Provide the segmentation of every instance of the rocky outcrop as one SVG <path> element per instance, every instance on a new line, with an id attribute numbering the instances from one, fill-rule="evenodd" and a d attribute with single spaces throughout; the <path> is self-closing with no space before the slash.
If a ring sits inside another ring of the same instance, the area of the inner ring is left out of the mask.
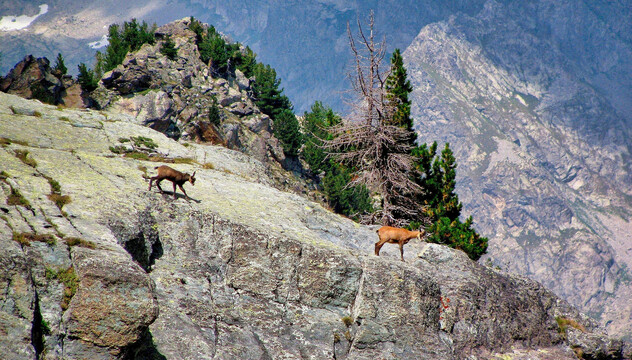
<path id="1" fill-rule="evenodd" d="M 13 68 L 4 78 L 0 79 L 0 91 L 20 96 L 29 99 L 36 99 L 46 103 L 57 105 L 58 104 L 75 107 L 86 107 L 81 96 L 81 90 L 71 76 L 67 75 L 63 75 L 59 72 L 51 68 L 49 60 L 45 58 L 36 58 L 32 55 L 28 55 Z"/>
<path id="2" fill-rule="evenodd" d="M 471 261 L 464 253 L 438 245 L 409 242 L 403 263 L 396 247 L 384 247 L 379 258 L 371 254 L 376 237 L 373 228 L 359 225 L 297 195 L 275 189 L 263 163 L 241 153 L 215 146 L 180 143 L 135 122 L 135 118 L 112 111 L 64 110 L 0 93 L 0 132 L 2 136 L 0 186 L 0 263 L 5 271 L 0 278 L 5 290 L 0 297 L 1 345 L 5 359 L 53 359 L 72 358 L 113 359 L 136 358 L 161 359 L 308 358 L 365 359 L 386 358 L 479 359 L 502 357 L 541 359 L 574 359 L 578 353 L 587 358 L 621 359 L 624 347 L 593 322 L 539 284 Z M 119 155 L 111 150 L 123 139 L 139 136 L 153 140 L 164 162 L 180 160 L 171 165 L 183 171 L 197 171 L 195 186 L 185 185 L 192 200 L 147 191 L 147 179 L 156 163 Z M 69 197 L 60 204 L 52 194 Z"/>
<path id="3" fill-rule="evenodd" d="M 630 212 L 631 174 L 629 117 L 614 97 L 605 96 L 600 87 L 616 88 L 630 79 L 625 64 L 629 57 L 618 58 L 603 69 L 611 80 L 591 76 L 595 59 L 588 54 L 591 47 L 599 55 L 604 47 L 625 54 L 632 48 L 623 39 L 617 38 L 596 14 L 614 4 L 563 3 L 554 6 L 489 1 L 481 12 L 474 16 L 458 15 L 449 20 L 425 27 L 404 54 L 413 87 L 413 112 L 422 141 L 449 142 L 459 164 L 457 191 L 464 204 L 464 214 L 475 214 L 476 229 L 490 238 L 489 261 L 507 270 L 534 278 L 609 327 L 612 333 L 629 337 L 632 332 L 632 305 L 628 300 L 632 294 L 629 272 L 632 249 L 629 235 L 632 230 Z M 578 44 L 569 44 L 564 32 L 575 27 L 587 33 Z"/>
<path id="4" fill-rule="evenodd" d="M 134 116 L 140 124 L 147 125 L 172 137 L 221 144 L 233 149 L 239 150 L 265 163 L 285 164 L 285 157 L 278 141 L 272 134 L 271 121 L 267 115 L 261 113 L 251 98 L 250 80 L 237 70 L 224 77 L 213 74 L 211 69 L 200 60 L 194 33 L 187 28 L 191 20 L 187 18 L 164 25 L 156 30 L 158 40 L 154 46 L 146 44 L 137 52 L 128 54 L 123 64 L 103 75 L 99 88 L 91 94 L 102 109 L 109 108 Z M 177 57 L 172 61 L 159 52 L 166 35 L 176 43 Z M 208 113 L 214 103 L 220 110 L 220 124 L 212 123 Z"/>

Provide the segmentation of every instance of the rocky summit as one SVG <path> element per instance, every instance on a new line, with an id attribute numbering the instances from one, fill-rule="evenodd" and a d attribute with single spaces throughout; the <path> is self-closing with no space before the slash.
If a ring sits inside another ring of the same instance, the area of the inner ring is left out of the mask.
<path id="1" fill-rule="evenodd" d="M 608 336 L 605 330 L 540 284 L 470 260 L 464 253 L 439 245 L 413 241 L 405 246 L 405 262 L 400 261 L 397 246 L 384 247 L 380 258 L 373 255 L 375 228 L 354 223 L 295 193 L 280 190 L 261 160 L 224 147 L 177 141 L 141 124 L 132 116 L 111 109 L 101 110 L 66 109 L 0 92 L 0 260 L 2 271 L 0 282 L 0 346 L 3 359 L 464 359 L 512 358 L 517 359 L 618 359 L 630 356 L 630 347 Z M 162 183 L 165 194 L 147 186 L 156 166 L 163 164 L 197 176 L 196 184 L 185 183 L 188 199 L 179 190 L 174 200 L 169 180 Z M 118 152 L 120 146 L 131 147 L 134 152 Z"/>

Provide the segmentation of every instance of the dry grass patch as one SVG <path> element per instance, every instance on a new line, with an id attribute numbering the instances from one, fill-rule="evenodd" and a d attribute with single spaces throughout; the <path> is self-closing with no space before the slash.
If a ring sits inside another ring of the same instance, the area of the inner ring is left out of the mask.
<path id="1" fill-rule="evenodd" d="M 15 156 L 19 159 L 25 164 L 34 168 L 37 167 L 37 162 L 31 157 L 29 157 L 29 152 L 26 150 L 24 150 L 19 149 L 14 151 Z"/>
<path id="2" fill-rule="evenodd" d="M 13 232 L 13 240 L 24 246 L 30 246 L 32 242 L 43 242 L 50 246 L 57 244 L 54 236 L 49 234 L 45 234 L 25 233 L 26 232 L 21 233 Z"/>
<path id="3" fill-rule="evenodd" d="M 87 240 L 75 237 L 66 237 L 68 238 L 64 238 L 65 243 L 70 247 L 72 247 L 76 246 L 86 248 L 93 249 L 97 248 L 95 244 Z"/>

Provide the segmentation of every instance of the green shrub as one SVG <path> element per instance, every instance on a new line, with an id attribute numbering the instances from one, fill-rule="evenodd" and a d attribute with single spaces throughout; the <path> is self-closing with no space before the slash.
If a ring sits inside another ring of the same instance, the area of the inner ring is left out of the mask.
<path id="1" fill-rule="evenodd" d="M 451 220 L 446 217 L 441 217 L 438 221 L 434 222 L 427 230 L 432 234 L 427 240 L 429 242 L 443 244 L 464 251 L 471 259 L 476 261 L 486 252 L 488 244 L 488 239 L 479 235 L 472 227 L 472 217 L 469 217 L 464 224 L 459 219 Z"/>
<path id="2" fill-rule="evenodd" d="M 124 155 L 125 157 L 130 158 L 137 160 L 140 160 L 149 161 L 150 159 L 147 153 L 136 151 L 131 151 L 133 152 L 129 152 Z"/>
<path id="3" fill-rule="evenodd" d="M 211 106 L 209 109 L 209 122 L 214 125 L 218 127 L 221 123 L 221 115 L 219 107 L 216 99 L 214 98 L 212 102 Z"/>
<path id="4" fill-rule="evenodd" d="M 164 42 L 161 47 L 160 52 L 164 55 L 169 59 L 171 60 L 175 60 L 177 56 L 177 49 L 175 48 L 175 44 L 174 42 L 169 35 L 167 35 Z"/>
<path id="5" fill-rule="evenodd" d="M 116 154 L 124 154 L 128 151 L 125 146 L 119 145 L 115 146 L 110 146 L 109 149 L 112 152 Z"/>
<path id="6" fill-rule="evenodd" d="M 154 149 L 158 147 L 158 146 L 154 141 L 153 139 L 141 136 L 137 136 L 139 137 L 132 137 L 130 138 L 133 142 L 136 147 L 144 147 L 150 149 Z"/>
<path id="7" fill-rule="evenodd" d="M 51 188 L 51 193 L 60 194 L 61 192 L 61 185 L 57 181 L 50 177 L 46 176 L 44 176 L 47 180 L 48 181 Z"/>
<path id="8" fill-rule="evenodd" d="M 297 118 L 290 110 L 284 110 L 274 118 L 273 122 L 274 124 L 274 136 L 279 139 L 283 148 L 285 154 L 289 156 L 296 156 L 303 143 L 303 139 Z"/>
<path id="9" fill-rule="evenodd" d="M 78 65 L 78 75 L 77 79 L 82 88 L 83 89 L 89 92 L 95 90 L 98 86 L 99 79 L 93 70 L 88 68 L 83 62 Z"/>

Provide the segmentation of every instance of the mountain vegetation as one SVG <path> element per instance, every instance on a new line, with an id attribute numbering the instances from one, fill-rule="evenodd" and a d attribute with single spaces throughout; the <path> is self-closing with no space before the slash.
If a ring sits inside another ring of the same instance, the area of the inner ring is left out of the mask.
<path id="1" fill-rule="evenodd" d="M 65 65 L 64 59 L 61 53 L 58 53 L 55 64 L 53 68 L 53 70 L 57 71 L 61 74 L 63 75 L 67 74 L 67 68 Z"/>
<path id="2" fill-rule="evenodd" d="M 363 208 L 366 212 L 359 217 L 369 223 L 380 222 L 384 225 L 406 226 L 410 228 L 425 227 L 431 235 L 427 241 L 441 243 L 462 250 L 477 261 L 487 250 L 487 239 L 479 235 L 472 227 L 473 219 L 469 217 L 464 223 L 459 219 L 462 206 L 455 191 L 456 181 L 456 161 L 447 143 L 439 158 L 436 154 L 437 144 L 416 146 L 417 138 L 410 113 L 411 104 L 408 96 L 413 90 L 407 75 L 399 48 L 392 54 L 390 67 L 385 71 L 381 69 L 384 56 L 385 43 L 376 41 L 374 30 L 374 20 L 372 14 L 369 19 L 369 28 L 366 33 L 358 21 L 358 41 L 349 29 L 349 43 L 356 60 L 354 71 L 350 76 L 352 87 L 358 96 L 354 109 L 348 119 L 329 124 L 329 129 L 321 138 L 330 155 L 340 163 L 329 169 L 336 179 L 324 179 L 323 186 L 330 200 L 343 198 L 331 196 L 338 185 L 346 186 L 361 186 L 377 193 L 380 203 L 375 207 Z M 306 149 L 308 157 L 317 160 L 327 157 L 314 150 L 316 144 L 312 139 Z M 354 192 L 355 195 L 367 196 L 365 192 Z M 333 207 L 338 211 L 341 207 Z"/>

